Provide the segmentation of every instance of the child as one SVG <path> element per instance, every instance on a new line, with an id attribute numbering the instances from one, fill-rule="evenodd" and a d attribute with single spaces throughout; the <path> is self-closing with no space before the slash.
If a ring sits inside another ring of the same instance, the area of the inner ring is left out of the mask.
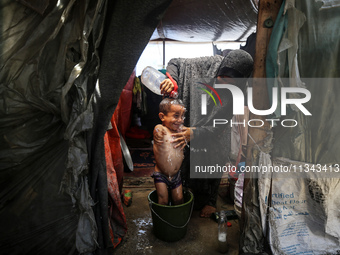
<path id="1" fill-rule="evenodd" d="M 159 105 L 159 117 L 163 123 L 155 126 L 153 134 L 154 136 L 154 142 L 153 149 L 156 162 L 155 171 L 152 175 L 155 185 L 158 197 L 158 203 L 164 205 L 168 205 L 169 201 L 168 187 L 171 191 L 172 201 L 174 205 L 177 205 L 183 203 L 183 196 L 182 183 L 180 175 L 180 169 L 183 159 L 183 148 L 174 148 L 174 144 L 172 142 L 172 134 L 182 131 L 182 125 L 184 121 L 185 108 L 181 100 L 172 98 L 164 98 Z"/>

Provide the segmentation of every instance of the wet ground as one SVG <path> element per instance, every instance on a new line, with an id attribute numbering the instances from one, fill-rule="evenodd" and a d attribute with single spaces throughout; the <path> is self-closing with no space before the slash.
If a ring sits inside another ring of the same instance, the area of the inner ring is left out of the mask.
<path id="1" fill-rule="evenodd" d="M 205 255 L 222 254 L 218 250 L 217 232 L 218 228 L 217 222 L 210 218 L 199 218 L 199 211 L 193 211 L 189 222 L 187 226 L 187 233 L 181 240 L 174 242 L 165 242 L 157 238 L 153 232 L 153 225 L 151 212 L 149 206 L 147 197 L 150 192 L 155 189 L 151 177 L 124 177 L 124 189 L 131 189 L 133 194 L 131 206 L 127 207 L 123 205 L 127 220 L 128 231 L 121 244 L 115 249 L 114 254 L 125 255 L 140 254 L 183 255 L 195 255 L 200 254 Z M 238 245 L 240 232 L 238 220 L 230 220 L 232 226 L 228 228 L 228 240 L 229 250 L 227 254 L 233 255 L 239 254 L 238 249 Z M 220 187 L 219 195 L 217 205 L 217 210 L 232 210 L 235 208 L 228 198 L 228 183 L 222 180 Z"/>

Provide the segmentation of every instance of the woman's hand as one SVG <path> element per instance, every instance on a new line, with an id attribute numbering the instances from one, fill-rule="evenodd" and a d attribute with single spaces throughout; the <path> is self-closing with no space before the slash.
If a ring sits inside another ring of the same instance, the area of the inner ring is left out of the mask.
<path id="1" fill-rule="evenodd" d="M 184 125 L 180 132 L 172 134 L 173 140 L 172 139 L 171 143 L 174 143 L 174 148 L 179 148 L 184 149 L 184 148 L 188 143 L 189 141 L 193 139 L 193 129 L 195 128 L 184 127 Z"/>
<path id="2" fill-rule="evenodd" d="M 174 88 L 174 84 L 172 83 L 170 79 L 166 78 L 168 79 L 163 80 L 160 84 L 160 86 L 161 94 L 168 95 L 172 92 Z"/>

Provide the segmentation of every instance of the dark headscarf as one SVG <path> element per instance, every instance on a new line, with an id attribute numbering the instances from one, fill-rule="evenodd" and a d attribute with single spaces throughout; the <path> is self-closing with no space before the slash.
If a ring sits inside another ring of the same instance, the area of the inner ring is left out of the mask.
<path id="1" fill-rule="evenodd" d="M 217 71 L 217 76 L 226 76 L 234 78 L 248 78 L 250 75 L 253 69 L 253 59 L 250 54 L 245 51 L 240 49 L 241 50 L 233 50 L 228 53 L 223 59 L 220 66 L 218 73 Z"/>

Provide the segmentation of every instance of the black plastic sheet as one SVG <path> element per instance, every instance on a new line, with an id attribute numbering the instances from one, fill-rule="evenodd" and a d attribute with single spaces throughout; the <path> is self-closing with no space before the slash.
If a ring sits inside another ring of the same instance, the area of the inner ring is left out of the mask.
<path id="1" fill-rule="evenodd" d="M 0 162 L 1 166 L 0 223 L 2 230 L 0 234 L 0 251 L 5 254 L 69 254 L 77 251 L 84 252 L 96 249 L 96 225 L 87 181 L 88 167 L 87 149 L 84 132 L 92 127 L 93 116 L 89 92 L 99 65 L 98 48 L 104 23 L 103 9 L 105 1 L 50 1 L 49 5 L 40 8 L 44 12 L 36 13 L 40 9 L 30 5 L 23 5 L 15 1 L 2 1 L 0 6 L 1 24 L 1 42 L 0 47 L 1 67 L 0 71 L 1 93 L 0 114 L 1 151 Z"/>
<path id="2" fill-rule="evenodd" d="M 0 199 L 0 249 L 2 254 L 62 254 L 91 253 L 102 254 L 107 253 L 112 245 L 110 240 L 108 212 L 108 192 L 104 151 L 104 136 L 122 90 L 131 74 L 142 51 L 170 1 L 142 1 L 144 2 L 93 0 L 84 1 L 66 0 L 36 2 L 4 0 L 0 4 L 1 34 L 0 49 Z"/>

